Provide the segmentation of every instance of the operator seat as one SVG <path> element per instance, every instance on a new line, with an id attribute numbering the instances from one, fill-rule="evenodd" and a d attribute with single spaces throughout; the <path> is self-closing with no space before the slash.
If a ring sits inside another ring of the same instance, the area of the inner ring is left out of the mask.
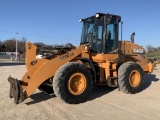
<path id="1" fill-rule="evenodd" d="M 113 43 L 114 40 L 111 39 L 111 32 L 109 31 L 107 31 L 106 38 L 106 44 L 105 42 L 106 50 L 107 54 L 108 53 L 112 51 Z"/>

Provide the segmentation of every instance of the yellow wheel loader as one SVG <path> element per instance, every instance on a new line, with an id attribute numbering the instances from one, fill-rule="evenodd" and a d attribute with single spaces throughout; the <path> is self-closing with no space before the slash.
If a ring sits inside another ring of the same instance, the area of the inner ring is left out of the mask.
<path id="1" fill-rule="evenodd" d="M 37 88 L 47 93 L 53 93 L 62 100 L 67 103 L 76 104 L 86 101 L 88 96 L 92 89 L 94 84 L 99 86 L 106 85 L 113 87 L 118 87 L 122 92 L 133 94 L 141 91 L 143 83 L 143 75 L 147 73 L 151 73 L 153 71 L 153 67 L 152 63 L 148 63 L 147 60 L 146 52 L 144 48 L 134 43 L 134 33 L 131 37 L 131 41 L 123 41 L 118 39 L 119 33 L 119 27 L 121 24 L 121 17 L 117 15 L 109 14 L 98 13 L 93 16 L 80 20 L 83 24 L 80 46 L 76 47 L 71 44 L 65 46 L 60 48 L 54 57 L 49 57 L 40 59 L 36 59 L 36 46 L 28 41 L 26 44 L 26 61 L 25 59 L 26 67 L 26 72 L 21 81 L 11 77 L 7 78 L 10 83 L 10 92 L 9 97 L 14 98 L 14 102 L 17 104 L 23 101 L 31 95 Z"/>

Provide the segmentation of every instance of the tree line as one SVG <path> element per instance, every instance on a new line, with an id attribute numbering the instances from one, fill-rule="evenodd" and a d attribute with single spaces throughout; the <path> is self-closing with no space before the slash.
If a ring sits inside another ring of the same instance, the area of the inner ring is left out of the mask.
<path id="1" fill-rule="evenodd" d="M 15 52 L 16 50 L 16 39 L 14 38 L 6 40 L 3 41 L 0 41 L 0 52 Z M 25 52 L 25 42 L 27 41 L 25 37 L 23 37 L 23 38 L 17 41 L 17 51 L 21 54 Z"/>
<path id="2" fill-rule="evenodd" d="M 159 47 L 155 47 L 150 44 L 149 43 L 146 47 L 147 52 L 149 52 L 160 51 L 160 45 Z"/>
<path id="3" fill-rule="evenodd" d="M 0 52 L 15 52 L 16 50 L 16 39 L 14 38 L 10 39 L 1 41 L 0 39 Z M 27 41 L 27 40 L 24 36 L 23 38 L 18 40 L 17 43 L 17 50 L 19 53 L 20 54 L 26 53 L 25 52 L 25 44 Z M 34 42 L 33 45 L 34 43 L 37 47 L 37 49 L 38 51 L 43 48 L 48 49 L 52 49 L 53 45 L 46 45 L 45 43 L 41 42 Z"/>
<path id="4" fill-rule="evenodd" d="M 10 39 L 2 41 L 0 39 L 0 52 L 15 52 L 16 50 L 16 40 L 17 39 L 13 38 L 11 39 Z M 25 53 L 25 44 L 27 40 L 25 37 L 23 37 L 17 41 L 18 45 L 17 43 L 18 47 L 17 45 L 17 51 L 21 54 Z M 41 49 L 47 49 L 45 50 L 53 49 L 54 46 L 58 46 L 58 44 L 52 45 L 48 45 L 42 42 L 34 42 L 33 45 L 34 43 L 37 47 L 37 51 L 39 51 Z M 160 51 L 160 45 L 159 47 L 155 47 L 150 44 L 147 44 L 149 45 L 145 45 L 147 46 L 145 47 L 148 53 L 149 52 Z M 63 46 L 65 45 L 60 45 Z"/>

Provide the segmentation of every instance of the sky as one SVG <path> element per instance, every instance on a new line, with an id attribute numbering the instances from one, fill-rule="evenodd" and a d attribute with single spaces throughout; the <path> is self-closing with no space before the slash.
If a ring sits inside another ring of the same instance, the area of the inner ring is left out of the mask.
<path id="1" fill-rule="evenodd" d="M 102 13 L 109 13 L 113 14 L 120 15 L 124 24 L 123 25 L 123 40 L 130 40 L 130 36 L 132 32 L 135 32 L 135 43 L 145 47 L 146 45 L 150 44 L 155 47 L 160 46 L 160 4 L 160 0 L 0 0 L 0 39 L 1 41 L 9 39 L 14 38 L 22 39 L 22 37 L 26 37 L 27 41 L 32 42 L 42 42 L 46 44 L 62 44 L 71 43 L 75 45 L 79 45 L 80 41 L 81 34 L 82 28 L 82 23 L 79 23 L 79 20 L 94 15 L 99 12 Z"/>

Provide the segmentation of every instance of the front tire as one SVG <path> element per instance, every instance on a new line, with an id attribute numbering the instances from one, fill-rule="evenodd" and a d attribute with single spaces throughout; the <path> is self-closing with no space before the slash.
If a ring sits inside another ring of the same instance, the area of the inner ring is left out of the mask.
<path id="1" fill-rule="evenodd" d="M 80 63 L 74 62 L 71 62 L 67 63 L 61 67 L 57 71 L 53 79 L 53 88 L 56 96 L 67 103 L 76 104 L 86 101 L 88 96 L 91 91 L 93 86 L 93 82 L 90 71 L 87 67 Z"/>
<path id="2" fill-rule="evenodd" d="M 140 65 L 137 64 L 133 62 L 128 62 L 124 63 L 119 67 L 118 72 L 118 82 L 120 90 L 126 93 L 129 93 L 133 94 L 141 91 L 141 89 L 143 85 L 143 71 Z"/>

